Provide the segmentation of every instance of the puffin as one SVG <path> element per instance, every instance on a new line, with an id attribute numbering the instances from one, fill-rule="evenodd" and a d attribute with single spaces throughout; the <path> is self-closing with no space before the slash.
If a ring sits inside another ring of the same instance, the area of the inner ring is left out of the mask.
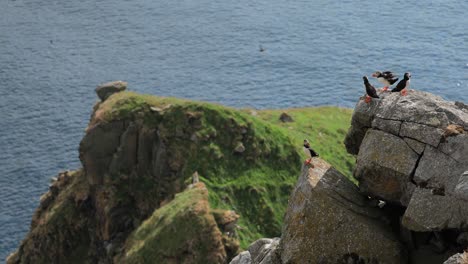
<path id="1" fill-rule="evenodd" d="M 366 97 L 365 101 L 366 103 L 370 103 L 373 97 L 374 98 L 379 98 L 379 95 L 378 97 L 377 92 L 374 86 L 371 85 L 367 77 L 368 76 L 363 76 L 364 86 L 366 90 Z"/>
<path id="2" fill-rule="evenodd" d="M 313 167 L 314 167 L 311 163 L 313 157 L 318 157 L 319 155 L 318 153 L 313 150 L 310 146 L 310 144 L 308 140 L 306 139 L 305 138 L 303 146 L 303 150 L 306 155 L 308 158 L 305 162 L 304 164 L 306 165 L 310 165 Z"/>
<path id="3" fill-rule="evenodd" d="M 383 91 L 387 91 L 390 86 L 397 82 L 399 78 L 392 72 L 390 71 L 385 71 L 383 72 L 377 71 L 372 74 L 373 77 L 377 78 L 378 81 L 384 84 Z"/>
<path id="4" fill-rule="evenodd" d="M 410 85 L 410 81 L 411 75 L 408 71 L 404 74 L 404 78 L 399 82 L 395 88 L 390 91 L 393 92 L 401 92 L 399 93 L 403 96 L 406 96 L 407 94 L 407 89 L 408 89 Z"/>

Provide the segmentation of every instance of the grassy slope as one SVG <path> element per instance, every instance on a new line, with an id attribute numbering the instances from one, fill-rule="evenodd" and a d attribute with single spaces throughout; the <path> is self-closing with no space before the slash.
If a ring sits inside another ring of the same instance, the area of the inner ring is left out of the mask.
<path id="1" fill-rule="evenodd" d="M 152 216 L 141 224 L 132 234 L 128 239 L 126 243 L 127 250 L 125 255 L 121 262 L 126 263 L 167 263 L 171 261 L 175 263 L 218 263 L 224 258 L 223 254 L 224 250 L 221 241 L 221 234 L 219 230 L 213 228 L 216 224 L 215 220 L 209 209 L 208 202 L 208 196 L 205 187 L 202 185 L 177 194 L 174 200 L 154 212 Z"/>
<path id="2" fill-rule="evenodd" d="M 347 154 L 342 143 L 351 117 L 351 110 L 341 109 L 331 107 L 319 108 L 289 109 L 288 113 L 296 120 L 292 123 L 281 123 L 277 120 L 282 110 L 268 110 L 258 112 L 258 117 L 252 116 L 248 110 L 241 111 L 210 103 L 196 102 L 173 98 L 156 97 L 128 92 L 123 92 L 110 97 L 96 115 L 103 115 L 103 119 L 127 118 L 138 113 L 146 118 L 150 105 L 162 108 L 172 105 L 176 109 L 165 115 L 165 119 L 161 121 L 150 118 L 146 120 L 149 125 L 163 122 L 168 134 L 175 132 L 186 112 L 203 112 L 202 129 L 197 132 L 198 138 L 208 138 L 197 143 L 197 148 L 192 147 L 186 157 L 185 178 L 189 179 L 193 171 L 198 171 L 209 190 L 210 206 L 214 208 L 233 209 L 241 215 L 239 225 L 244 228 L 238 232 L 242 248 L 261 237 L 280 236 L 282 219 L 290 192 L 295 183 L 300 167 L 300 156 L 302 156 L 302 140 L 307 137 L 321 156 L 347 175 L 351 175 L 352 158 Z M 243 138 L 247 137 L 246 152 L 240 156 L 233 154 L 232 149 Z M 243 128 L 247 128 L 249 132 L 244 137 L 238 132 Z M 187 141 L 182 141 L 178 144 L 186 147 Z"/>
<path id="3" fill-rule="evenodd" d="M 295 142 L 301 143 L 304 139 L 308 139 L 311 143 L 312 148 L 318 152 L 320 156 L 336 168 L 354 182 L 356 182 L 352 175 L 352 171 L 354 167 L 354 157 L 346 151 L 343 142 L 351 121 L 352 109 L 333 107 L 325 107 L 303 108 L 295 108 L 283 110 L 264 110 L 258 112 L 259 117 L 271 123 L 279 126 L 287 130 L 287 134 L 292 137 Z M 284 112 L 288 113 L 293 118 L 294 122 L 288 123 L 284 123 L 279 120 L 279 116 Z"/>

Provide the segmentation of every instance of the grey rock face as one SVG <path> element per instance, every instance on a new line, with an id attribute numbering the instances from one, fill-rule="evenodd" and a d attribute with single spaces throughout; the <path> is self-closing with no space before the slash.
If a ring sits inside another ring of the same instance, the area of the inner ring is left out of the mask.
<path id="1" fill-rule="evenodd" d="M 414 176 L 414 180 L 417 185 L 427 188 L 439 190 L 444 193 L 453 193 L 454 190 L 460 176 L 464 172 L 464 167 L 455 160 L 449 156 L 426 144 L 426 147 L 419 163 Z"/>
<path id="2" fill-rule="evenodd" d="M 421 142 L 427 144 L 437 147 L 439 144 L 444 131 L 442 129 L 420 124 L 408 122 L 403 122 L 400 132 L 400 136 L 405 137 L 411 138 Z"/>
<path id="3" fill-rule="evenodd" d="M 409 138 L 404 138 L 404 140 L 412 150 L 416 152 L 416 153 L 420 155 L 424 150 L 425 146 L 425 144 L 413 139 Z"/>
<path id="4" fill-rule="evenodd" d="M 370 129 L 366 133 L 357 158 L 357 164 L 354 174 L 355 178 L 359 180 L 361 190 L 366 193 L 391 201 L 398 202 L 402 196 L 405 183 L 409 182 L 416 163 L 418 159 L 418 155 L 407 145 L 403 139 L 388 133 L 378 130 Z"/>
<path id="5" fill-rule="evenodd" d="M 412 230 L 420 232 L 435 231 L 440 231 L 446 229 L 451 229 L 468 230 L 468 225 L 467 219 L 468 215 L 468 202 L 455 198 L 457 197 L 439 195 L 435 194 L 432 190 L 423 188 L 416 188 L 413 193 L 412 197 L 403 217 L 403 225 Z"/>
<path id="6" fill-rule="evenodd" d="M 380 130 L 385 131 L 394 135 L 398 136 L 400 132 L 402 122 L 401 121 L 393 120 L 386 120 L 381 118 L 377 118 L 377 117 L 373 119 L 372 124 L 372 128 Z"/>
<path id="7" fill-rule="evenodd" d="M 366 193 L 407 207 L 402 224 L 414 231 L 439 231 L 447 229 L 466 229 L 468 221 L 467 203 L 468 191 L 468 180 L 464 173 L 468 168 L 468 114 L 464 104 L 449 102 L 437 96 L 425 92 L 410 90 L 408 97 L 393 93 L 380 93 L 380 99 L 368 105 L 362 99 L 357 103 L 352 120 L 352 125 L 348 132 L 345 142 L 348 152 L 358 155 L 354 176 L 359 180 L 361 191 Z"/>
<path id="8" fill-rule="evenodd" d="M 252 264 L 252 260 L 251 255 L 249 251 L 244 251 L 242 252 L 231 260 L 230 264 Z"/>
<path id="9" fill-rule="evenodd" d="M 460 177 L 454 191 L 454 195 L 461 199 L 463 199 L 466 201 L 468 201 L 468 171 L 465 171 Z"/>
<path id="10" fill-rule="evenodd" d="M 115 81 L 113 82 L 109 82 L 98 86 L 95 90 L 99 98 L 103 101 L 104 101 L 110 96 L 115 93 L 123 91 L 127 88 L 127 82 L 119 81 Z"/>
<path id="11" fill-rule="evenodd" d="M 357 187 L 337 171 L 321 160 L 317 160 L 313 169 L 303 168 L 302 173 L 290 197 L 288 206 L 284 221 L 282 235 L 279 249 L 282 263 L 347 263 L 351 260 L 358 261 L 350 263 L 406 263 L 405 254 L 396 236 L 390 231 L 390 227 L 383 223 L 385 218 L 381 210 L 375 207 L 370 207 L 367 200 L 359 191 Z"/>
<path id="12" fill-rule="evenodd" d="M 277 249 L 280 242 L 280 238 L 275 238 L 271 239 L 267 238 L 262 238 L 252 243 L 249 247 L 247 251 L 242 252 L 233 259 L 229 264 L 282 264 Z"/>

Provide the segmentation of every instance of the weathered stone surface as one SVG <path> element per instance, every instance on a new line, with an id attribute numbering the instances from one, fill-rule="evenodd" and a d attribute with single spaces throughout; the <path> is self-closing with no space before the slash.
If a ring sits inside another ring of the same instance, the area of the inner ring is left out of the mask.
<path id="1" fill-rule="evenodd" d="M 120 144 L 114 155 L 112 160 L 109 166 L 109 173 L 114 175 L 125 174 L 130 174 L 132 170 L 136 165 L 138 156 L 137 157 L 138 145 L 139 147 L 138 140 L 139 129 L 137 125 L 133 123 L 130 123 L 122 135 L 120 139 Z"/>
<path id="2" fill-rule="evenodd" d="M 112 159 L 113 154 L 116 152 L 120 142 L 120 138 L 125 128 L 124 123 L 120 121 L 108 123 L 101 123 L 91 128 L 80 143 L 79 151 L 80 153 L 80 159 L 86 172 L 87 177 L 90 184 L 97 184 L 102 183 L 104 174 L 106 174 Z"/>
<path id="3" fill-rule="evenodd" d="M 350 259 L 355 258 L 363 263 L 406 263 L 406 258 L 399 242 L 382 220 L 383 214 L 379 209 L 369 207 L 366 199 L 359 192 L 356 186 L 322 160 L 317 160 L 314 168 L 304 168 L 295 188 L 290 197 L 287 211 L 284 220 L 283 230 L 280 245 L 280 252 L 282 263 L 346 263 Z"/>
<path id="4" fill-rule="evenodd" d="M 392 134 L 397 136 L 399 135 L 402 122 L 401 121 L 393 120 L 388 120 L 376 117 L 376 118 L 373 119 L 372 124 L 372 128 L 374 128 L 380 130 L 385 131 Z"/>
<path id="5" fill-rule="evenodd" d="M 419 156 L 407 145 L 403 139 L 385 132 L 371 129 L 367 131 L 366 135 L 361 145 L 357 160 L 357 165 L 354 174 L 355 178 L 359 180 L 361 190 L 368 194 L 388 200 L 398 202 L 403 194 L 403 187 L 410 179 L 411 174 L 415 167 Z"/>
<path id="6" fill-rule="evenodd" d="M 409 138 L 404 138 L 404 140 L 408 145 L 411 149 L 413 149 L 416 153 L 420 154 L 424 151 L 425 145 L 425 144 L 419 141 Z"/>
<path id="7" fill-rule="evenodd" d="M 115 82 L 110 82 L 103 84 L 99 85 L 95 90 L 99 98 L 103 101 L 107 99 L 110 96 L 115 93 L 123 91 L 127 88 L 127 82 L 119 81 L 113 81 Z"/>
<path id="8" fill-rule="evenodd" d="M 231 260 L 230 264 L 252 264 L 252 262 L 251 255 L 249 251 L 244 251 Z"/>
<path id="9" fill-rule="evenodd" d="M 463 164 L 468 164 L 468 134 L 461 134 L 459 135 L 446 138 L 440 145 L 439 144 L 438 150 L 448 155 L 459 162 Z"/>
<path id="10" fill-rule="evenodd" d="M 413 193 L 416 187 L 416 185 L 412 182 L 405 182 L 407 183 L 403 185 L 402 197 L 401 195 L 400 200 L 401 205 L 405 206 L 409 206 L 408 205 L 411 199 Z"/>
<path id="11" fill-rule="evenodd" d="M 432 127 L 425 125 L 415 123 L 407 122 L 403 122 L 400 132 L 400 136 L 415 139 L 421 142 L 437 147 L 439 144 L 441 139 L 444 132 L 442 129 Z"/>
<path id="12" fill-rule="evenodd" d="M 468 113 L 464 110 L 453 103 L 445 101 L 439 97 L 425 92 L 412 90 L 408 96 L 401 96 L 396 93 L 380 93 L 381 100 L 377 100 L 372 104 L 366 104 L 363 100 L 359 100 L 354 110 L 351 127 L 344 142 L 349 153 L 353 154 L 357 154 L 361 143 L 365 135 L 366 130 L 370 127 L 374 119 L 380 118 L 380 119 L 415 123 L 435 128 L 444 129 L 450 124 L 458 124 L 468 130 Z M 378 128 L 386 131 L 390 133 L 394 132 L 395 126 L 389 126 L 386 128 L 379 126 Z M 419 135 L 423 137 L 426 135 Z"/>
<path id="13" fill-rule="evenodd" d="M 434 231 L 438 231 L 446 229 L 453 229 L 468 230 L 468 202 L 456 198 L 452 196 L 448 196 L 436 195 L 431 189 L 416 188 L 413 193 L 412 198 L 407 208 L 403 217 L 403 225 L 411 230 L 421 232 Z"/>
<path id="14" fill-rule="evenodd" d="M 454 195 L 459 198 L 468 201 L 468 171 L 465 171 L 460 177 L 454 191 Z"/>
<path id="15" fill-rule="evenodd" d="M 231 261 L 230 264 L 282 264 L 277 249 L 280 242 L 280 238 L 267 239 L 269 238 L 263 238 L 254 242 L 249 246 L 247 251 L 242 252 Z"/>
<path id="16" fill-rule="evenodd" d="M 428 145 L 426 145 L 423 155 L 419 163 L 414 176 L 414 181 L 420 186 L 427 188 L 436 189 L 446 193 L 453 193 L 454 189 L 458 182 L 460 175 L 467 169 L 455 160 L 434 148 Z"/>
<path id="17" fill-rule="evenodd" d="M 420 91 L 412 91 L 406 96 L 401 96 L 394 93 L 386 94 L 382 103 L 387 103 L 386 105 L 382 104 L 377 111 L 376 116 L 381 118 L 406 121 L 422 124 L 435 127 L 444 126 L 448 125 L 448 118 L 444 110 L 447 108 L 451 110 L 459 110 L 454 108 L 452 104 L 443 100 L 442 98 L 429 93 L 427 93 Z"/>
<path id="18" fill-rule="evenodd" d="M 281 263 L 278 255 L 277 248 L 280 242 L 280 238 L 274 238 L 272 239 L 261 239 L 256 241 L 250 245 L 248 249 L 250 253 L 254 264 L 266 264 Z"/>
<path id="19" fill-rule="evenodd" d="M 397 215 L 390 213 L 391 217 L 401 217 L 402 230 L 407 229 L 418 232 L 403 232 L 406 244 L 415 244 L 414 248 L 410 248 L 410 263 L 440 263 L 455 251 L 465 246 L 453 236 L 445 235 L 451 232 L 458 234 L 468 230 L 468 113 L 464 104 L 445 101 L 441 98 L 428 93 L 411 90 L 407 97 L 394 93 L 380 93 L 380 99 L 371 104 L 365 104 L 360 99 L 353 114 L 352 125 L 348 132 L 345 142 L 348 152 L 358 155 L 354 176 L 359 182 L 360 190 L 366 194 L 385 200 L 390 205 L 395 207 Z"/>

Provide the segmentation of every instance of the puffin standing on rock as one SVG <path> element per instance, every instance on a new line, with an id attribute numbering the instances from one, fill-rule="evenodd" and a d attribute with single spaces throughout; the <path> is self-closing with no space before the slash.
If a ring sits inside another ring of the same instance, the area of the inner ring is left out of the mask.
<path id="1" fill-rule="evenodd" d="M 399 93 L 403 96 L 406 96 L 407 94 L 407 89 L 408 89 L 410 85 L 410 81 L 411 75 L 409 72 L 406 72 L 404 75 L 404 79 L 400 81 L 397 85 L 391 92 L 401 92 Z"/>
<path id="2" fill-rule="evenodd" d="M 303 148 L 304 152 L 308 158 L 305 162 L 304 164 L 306 165 L 310 165 L 313 169 L 314 166 L 311 163 L 313 157 L 318 157 L 319 155 L 318 153 L 313 150 L 310 146 L 310 144 L 308 140 L 306 138 L 304 141 Z"/>
<path id="3" fill-rule="evenodd" d="M 377 92 L 374 86 L 371 85 L 367 77 L 368 76 L 363 76 L 364 84 L 366 91 L 366 97 L 365 101 L 366 103 L 370 103 L 373 97 L 374 98 L 379 98 L 379 95 L 378 97 Z"/>
<path id="4" fill-rule="evenodd" d="M 383 84 L 384 84 L 383 91 L 387 91 L 390 86 L 397 82 L 399 78 L 392 72 L 390 71 L 385 71 L 383 72 L 377 71 L 372 74 L 373 77 L 377 78 L 377 80 Z"/>

